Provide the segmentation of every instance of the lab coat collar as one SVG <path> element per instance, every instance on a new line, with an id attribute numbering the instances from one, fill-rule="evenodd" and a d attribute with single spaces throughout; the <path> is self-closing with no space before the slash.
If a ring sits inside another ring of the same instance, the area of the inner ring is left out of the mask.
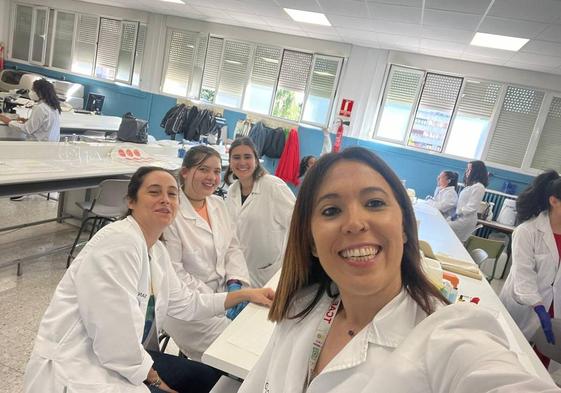
<path id="1" fill-rule="evenodd" d="M 371 344 L 393 348 L 397 348 L 405 339 L 411 331 L 426 315 L 403 288 L 400 293 L 378 312 L 371 323 L 355 336 L 325 369 L 326 372 L 339 370 L 355 366 L 366 361 L 369 345 Z"/>
<path id="2" fill-rule="evenodd" d="M 558 262 L 560 257 L 557 247 L 551 226 L 549 215 L 549 211 L 544 211 L 536 217 L 536 227 L 542 235 L 543 239 L 549 250 L 552 255 L 555 256 Z"/>
<path id="3" fill-rule="evenodd" d="M 180 194 L 180 213 L 184 218 L 197 221 L 206 222 L 196 211 L 188 199 L 183 191 Z M 214 202 L 212 196 L 206 198 L 206 203 L 208 212 L 210 217 L 212 213 L 217 207 Z"/>

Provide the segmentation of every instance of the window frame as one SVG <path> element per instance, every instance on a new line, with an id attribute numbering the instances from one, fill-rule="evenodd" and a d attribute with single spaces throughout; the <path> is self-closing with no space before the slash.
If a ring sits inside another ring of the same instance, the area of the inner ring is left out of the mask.
<path id="1" fill-rule="evenodd" d="M 49 18 L 50 16 L 49 7 L 41 6 L 33 6 L 32 21 L 31 31 L 30 38 L 30 44 L 28 60 L 30 64 L 33 64 L 43 66 L 46 64 L 47 56 L 46 50 L 47 46 L 47 41 L 50 39 L 49 34 Z M 35 41 L 35 34 L 37 27 L 37 10 L 41 10 L 45 12 L 45 18 L 44 35 L 42 49 L 41 61 L 35 61 L 33 58 L 33 52 Z"/>

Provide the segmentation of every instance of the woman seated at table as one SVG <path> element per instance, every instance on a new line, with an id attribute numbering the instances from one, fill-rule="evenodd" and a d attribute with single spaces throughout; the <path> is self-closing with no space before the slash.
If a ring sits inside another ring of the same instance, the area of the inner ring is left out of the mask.
<path id="1" fill-rule="evenodd" d="M 442 171 L 437 178 L 437 186 L 433 196 L 427 197 L 428 203 L 438 209 L 446 219 L 449 217 L 455 212 L 458 199 L 458 195 L 456 191 L 459 176 L 457 172 L 451 171 Z"/>
<path id="2" fill-rule="evenodd" d="M 33 82 L 32 89 L 29 94 L 30 99 L 37 102 L 33 107 L 29 119 L 25 120 L 13 120 L 5 115 L 0 115 L 0 120 L 11 127 L 19 130 L 25 134 L 27 140 L 58 142 L 60 138 L 60 119 L 61 107 L 53 85 L 45 79 L 39 79 Z"/>
<path id="3" fill-rule="evenodd" d="M 238 393 L 285 392 L 399 392 L 418 393 L 435 392 L 458 393 L 559 391 L 551 382 L 543 381 L 525 371 L 514 353 L 509 351 L 507 338 L 495 317 L 473 304 L 446 306 L 446 301 L 422 273 L 415 217 L 410 199 L 396 174 L 375 153 L 357 147 L 323 156 L 308 173 L 296 203 L 280 280 L 269 318 L 278 323 L 267 347 L 241 387 Z"/>
<path id="4" fill-rule="evenodd" d="M 561 275 L 559 267 L 561 251 L 561 179 L 557 172 L 550 170 L 536 177 L 531 185 L 521 193 L 517 200 L 517 212 L 519 225 L 513 233 L 512 254 L 512 266 L 500 295 L 505 306 L 528 340 L 532 340 L 536 332 L 541 326 L 549 343 L 559 342 L 561 337 L 554 337 L 550 318 L 561 316 Z M 547 368 L 550 359 L 540 356 Z"/>
<path id="5" fill-rule="evenodd" d="M 485 189 L 488 184 L 488 171 L 483 161 L 470 161 L 467 165 L 464 177 L 465 188 L 459 194 L 456 210 L 449 218 L 449 224 L 456 234 L 460 241 L 465 242 L 476 228 L 477 224 L 477 212 L 484 197 Z"/>
<path id="6" fill-rule="evenodd" d="M 193 290 L 206 294 L 210 294 L 225 291 L 235 291 L 249 285 L 249 280 L 246 262 L 237 237 L 235 225 L 222 198 L 212 194 L 220 183 L 221 165 L 220 154 L 209 146 L 200 145 L 191 148 L 186 152 L 180 173 L 182 188 L 179 196 L 180 204 L 179 211 L 173 224 L 165 231 L 164 242 L 170 254 L 173 266 L 180 279 Z M 243 303 L 223 314 L 196 321 L 187 321 L 176 318 L 167 318 L 164 324 L 164 330 L 172 337 L 183 353 L 195 360 L 200 360 L 203 353 L 243 308 Z"/>
<path id="7" fill-rule="evenodd" d="M 127 194 L 129 213 L 125 219 L 111 224 L 100 230 L 87 244 L 64 275 L 58 286 L 41 322 L 33 351 L 24 375 L 24 389 L 25 393 L 66 392 L 70 393 L 101 392 L 209 392 L 220 376 L 219 372 L 205 365 L 158 352 L 156 335 L 166 315 L 185 320 L 206 318 L 223 313 L 225 308 L 230 308 L 243 301 L 250 301 L 267 305 L 274 294 L 269 289 L 249 289 L 227 294 L 200 294 L 191 290 L 181 283 L 173 271 L 167 251 L 159 240 L 163 231 L 173 220 L 179 203 L 177 182 L 172 174 L 163 169 L 155 167 L 142 167 L 131 178 Z M 144 350 L 152 345 L 156 351 Z"/>

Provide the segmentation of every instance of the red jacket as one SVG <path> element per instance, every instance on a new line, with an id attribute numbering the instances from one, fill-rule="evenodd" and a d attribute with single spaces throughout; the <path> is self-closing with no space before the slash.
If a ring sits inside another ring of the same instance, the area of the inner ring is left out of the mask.
<path id="1" fill-rule="evenodd" d="M 299 177 L 299 162 L 300 158 L 299 149 L 299 144 L 298 133 L 294 127 L 289 133 L 281 156 L 276 170 L 274 175 L 297 186 L 300 182 Z"/>

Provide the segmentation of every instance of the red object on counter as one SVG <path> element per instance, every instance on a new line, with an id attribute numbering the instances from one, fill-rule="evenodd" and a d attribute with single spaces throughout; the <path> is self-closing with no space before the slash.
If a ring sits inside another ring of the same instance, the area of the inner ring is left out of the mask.
<path id="1" fill-rule="evenodd" d="M 478 304 L 480 300 L 481 299 L 477 297 L 473 297 L 470 302 L 476 304 Z"/>

